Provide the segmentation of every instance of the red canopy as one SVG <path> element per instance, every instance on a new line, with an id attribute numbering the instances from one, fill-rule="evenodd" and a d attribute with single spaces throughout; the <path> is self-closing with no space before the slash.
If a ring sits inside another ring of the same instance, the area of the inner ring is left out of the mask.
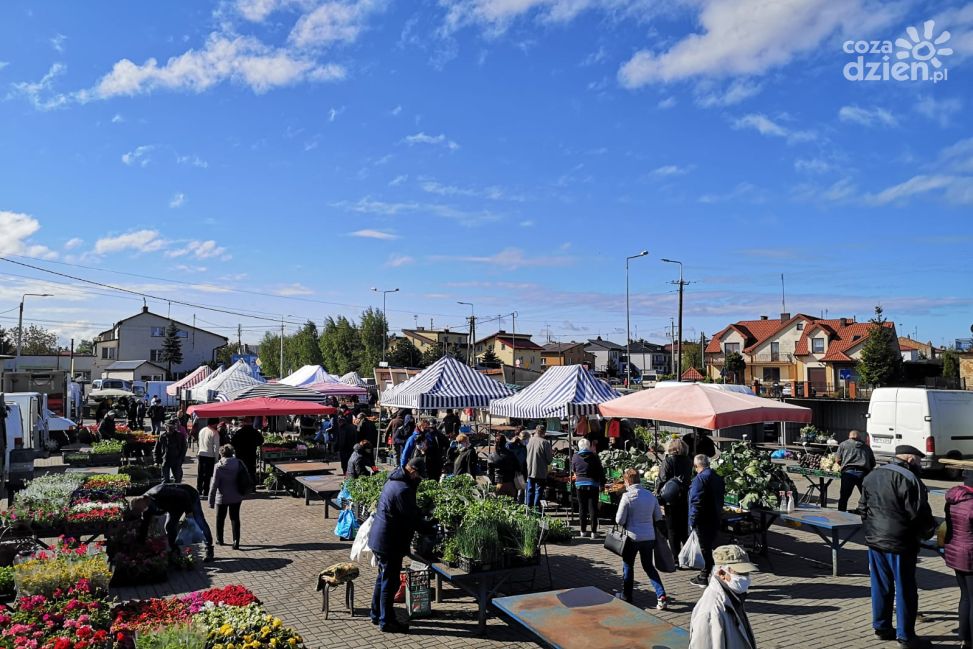
<path id="1" fill-rule="evenodd" d="M 187 412 L 198 417 L 268 416 L 289 415 L 321 415 L 332 414 L 337 410 L 332 407 L 310 402 L 264 397 L 256 397 L 234 401 L 209 403 L 189 407 Z"/>
<path id="2" fill-rule="evenodd" d="M 811 419 L 811 409 L 769 399 L 721 390 L 700 384 L 689 384 L 685 386 L 662 389 L 647 389 L 600 404 L 599 409 L 602 415 L 608 417 L 624 417 L 662 421 L 711 430 L 768 422 L 786 422 L 809 423 Z"/>

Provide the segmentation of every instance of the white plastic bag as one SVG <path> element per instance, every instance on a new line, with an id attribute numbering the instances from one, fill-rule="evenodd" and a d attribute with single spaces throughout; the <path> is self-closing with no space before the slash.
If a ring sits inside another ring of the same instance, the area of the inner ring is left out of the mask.
<path id="1" fill-rule="evenodd" d="M 368 546 L 368 539 L 374 516 L 369 516 L 359 528 L 350 553 L 350 559 L 356 562 L 360 560 L 362 554 L 367 553 L 372 554 Z M 373 568 L 377 563 L 373 554 L 371 561 Z"/>
<path id="2" fill-rule="evenodd" d="M 679 566 L 685 569 L 693 569 L 702 570 L 705 565 L 704 559 L 702 555 L 699 540 L 696 531 L 693 530 L 679 553 L 678 562 Z"/>

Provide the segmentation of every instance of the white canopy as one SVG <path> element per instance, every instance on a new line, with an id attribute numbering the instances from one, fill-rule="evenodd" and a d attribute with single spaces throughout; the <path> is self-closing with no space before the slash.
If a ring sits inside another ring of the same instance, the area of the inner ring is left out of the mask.
<path id="1" fill-rule="evenodd" d="M 288 376 L 279 380 L 278 383 L 293 386 L 305 386 L 322 382 L 338 382 L 335 378 L 324 370 L 323 366 L 317 365 L 305 365 Z"/>
<path id="2" fill-rule="evenodd" d="M 541 377 L 519 393 L 509 397 L 492 401 L 489 410 L 492 415 L 523 418 L 545 418 L 597 414 L 598 404 L 620 397 L 619 393 L 603 381 L 596 378 L 582 365 L 570 365 L 568 366 L 553 366 L 546 370 Z"/>
<path id="3" fill-rule="evenodd" d="M 263 382 L 253 377 L 250 367 L 242 360 L 240 360 L 221 372 L 215 372 L 206 380 L 191 389 L 191 400 L 201 402 L 209 402 L 218 392 L 234 392 L 248 386 L 259 384 Z"/>
<path id="4" fill-rule="evenodd" d="M 340 382 L 350 385 L 360 387 L 367 387 L 368 384 L 363 380 L 357 372 L 350 372 L 340 377 Z"/>

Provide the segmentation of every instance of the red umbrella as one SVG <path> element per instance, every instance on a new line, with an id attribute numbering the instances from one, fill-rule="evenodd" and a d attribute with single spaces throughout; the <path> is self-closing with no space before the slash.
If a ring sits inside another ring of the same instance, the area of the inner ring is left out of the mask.
<path id="1" fill-rule="evenodd" d="M 787 422 L 810 423 L 812 414 L 810 409 L 774 400 L 706 387 L 700 384 L 689 384 L 681 387 L 643 390 L 600 404 L 599 410 L 603 416 L 656 420 L 711 430 L 768 422 Z"/>
<path id="2" fill-rule="evenodd" d="M 291 415 L 320 415 L 333 414 L 337 410 L 332 407 L 310 402 L 264 397 L 256 397 L 236 401 L 220 402 L 192 406 L 186 411 L 199 417 L 268 416 Z"/>

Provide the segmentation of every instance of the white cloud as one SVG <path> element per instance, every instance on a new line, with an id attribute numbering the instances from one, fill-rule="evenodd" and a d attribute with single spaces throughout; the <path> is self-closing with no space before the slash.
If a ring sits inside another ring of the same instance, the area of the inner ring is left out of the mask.
<path id="1" fill-rule="evenodd" d="M 886 109 L 879 107 L 866 108 L 855 105 L 841 106 L 838 114 L 841 121 L 853 123 L 869 127 L 878 125 L 889 126 L 896 126 L 898 122 L 894 115 Z"/>
<path id="2" fill-rule="evenodd" d="M 443 134 L 433 136 L 429 135 L 424 132 L 420 132 L 406 137 L 401 141 L 411 146 L 417 144 L 440 145 L 446 146 L 449 150 L 456 150 L 460 148 L 459 144 L 452 140 L 450 140 Z"/>
<path id="3" fill-rule="evenodd" d="M 463 187 L 443 184 L 433 180 L 421 182 L 420 187 L 424 192 L 442 196 L 459 196 L 490 199 L 491 200 L 512 200 L 521 201 L 525 199 L 520 196 L 509 196 L 500 186 L 490 186 L 481 189 L 477 188 Z"/>
<path id="4" fill-rule="evenodd" d="M 514 270 L 526 267 L 561 267 L 570 265 L 575 262 L 571 256 L 560 256 L 528 255 L 522 249 L 510 247 L 492 255 L 484 256 L 432 256 L 431 260 L 438 261 L 472 263 L 494 266 L 504 270 Z"/>
<path id="5" fill-rule="evenodd" d="M 184 264 L 177 264 L 174 269 L 188 273 L 204 273 L 208 271 L 208 268 L 204 266 L 191 266 Z"/>
<path id="6" fill-rule="evenodd" d="M 399 175 L 394 178 L 389 182 L 389 186 L 396 186 L 400 185 L 408 180 L 409 176 L 404 174 L 403 175 Z"/>
<path id="7" fill-rule="evenodd" d="M 961 100 L 957 98 L 949 98 L 938 100 L 933 95 L 927 95 L 920 98 L 915 107 L 916 112 L 936 122 L 941 126 L 945 127 L 949 125 L 954 115 L 961 110 L 963 104 Z"/>
<path id="8" fill-rule="evenodd" d="M 159 250 L 166 246 L 168 242 L 160 236 L 159 232 L 155 230 L 143 229 L 116 236 L 103 237 L 96 241 L 94 251 L 97 254 L 115 253 L 130 249 L 139 252 L 151 252 Z"/>
<path id="9" fill-rule="evenodd" d="M 948 187 L 956 181 L 956 177 L 940 175 L 925 175 L 919 174 L 901 183 L 889 187 L 876 194 L 870 194 L 865 197 L 871 204 L 882 205 L 898 201 L 914 195 Z"/>
<path id="10" fill-rule="evenodd" d="M 529 220 L 524 220 L 519 222 L 519 226 L 522 227 L 526 228 L 533 227 L 536 223 L 532 220 L 527 219 Z"/>
<path id="11" fill-rule="evenodd" d="M 220 83 L 228 81 L 247 86 L 259 95 L 273 88 L 292 85 L 304 81 L 331 81 L 343 79 L 346 73 L 342 66 L 335 64 L 321 64 L 299 53 L 271 47 L 250 36 L 228 36 L 214 31 L 208 38 L 202 49 L 189 51 L 171 58 L 163 66 L 153 57 L 140 66 L 128 59 L 118 60 L 108 74 L 101 78 L 93 89 L 85 93 L 84 99 L 95 98 L 105 99 L 117 96 L 130 96 L 148 93 L 157 89 L 202 92 Z"/>
<path id="12" fill-rule="evenodd" d="M 897 3 L 882 3 L 865 0 L 838 2 L 831 0 L 701 0 L 696 3 L 701 9 L 697 20 L 701 31 L 687 35 L 663 52 L 644 50 L 638 52 L 619 69 L 618 76 L 622 86 L 636 88 L 656 82 L 669 82 L 698 77 L 714 77 L 740 75 L 758 75 L 787 64 L 799 56 L 810 54 L 828 37 L 846 28 L 861 38 L 865 38 L 876 28 L 890 23 L 904 9 Z"/>
<path id="13" fill-rule="evenodd" d="M 349 236 L 382 240 L 387 240 L 385 241 L 400 239 L 399 235 L 393 233 L 370 229 L 362 229 L 349 233 Z"/>
<path id="14" fill-rule="evenodd" d="M 748 199 L 752 202 L 762 202 L 763 198 L 761 191 L 751 183 L 745 182 L 740 182 L 730 191 L 723 194 L 704 194 L 698 198 L 699 203 L 712 204 L 723 202 L 727 202 L 742 199 Z"/>
<path id="15" fill-rule="evenodd" d="M 52 37 L 49 41 L 52 47 L 59 53 L 63 53 L 65 48 L 64 45 L 67 40 L 67 36 L 59 33 Z"/>
<path id="16" fill-rule="evenodd" d="M 9 62 L 5 61 L 0 61 L 0 71 L 9 65 Z"/>
<path id="17" fill-rule="evenodd" d="M 446 7 L 447 11 L 442 31 L 447 35 L 469 25 L 480 25 L 486 28 L 489 35 L 499 35 L 515 20 L 533 13 L 541 23 L 567 23 L 586 11 L 599 9 L 614 17 L 633 17 L 644 20 L 656 4 L 650 0 L 439 0 L 439 4 Z"/>
<path id="18" fill-rule="evenodd" d="M 182 206 L 185 204 L 186 198 L 185 194 L 180 192 L 173 195 L 169 202 L 169 207 L 174 209 Z"/>
<path id="19" fill-rule="evenodd" d="M 671 96 L 659 101 L 657 105 L 658 108 L 664 110 L 672 108 L 676 106 L 677 102 L 676 97 Z"/>
<path id="20" fill-rule="evenodd" d="M 488 210 L 471 211 L 459 209 L 449 205 L 434 203 L 408 202 L 388 202 L 375 200 L 367 196 L 355 202 L 343 201 L 331 204 L 333 207 L 350 210 L 358 213 L 375 214 L 386 216 L 395 216 L 407 213 L 419 213 L 425 215 L 432 215 L 456 221 L 464 225 L 470 226 L 498 220 L 500 215 Z"/>
<path id="21" fill-rule="evenodd" d="M 342 114 L 345 110 L 345 106 L 341 106 L 343 107 L 337 108 L 331 107 L 328 112 L 328 118 L 329 122 L 335 122 L 336 118 Z"/>
<path id="22" fill-rule="evenodd" d="M 737 119 L 733 122 L 733 128 L 738 129 L 753 129 L 765 136 L 786 138 L 789 143 L 808 141 L 812 140 L 816 137 L 814 133 L 810 131 L 793 130 L 782 125 L 763 114 L 751 113 Z"/>
<path id="23" fill-rule="evenodd" d="M 398 105 L 390 111 L 391 116 L 396 116 L 400 115 L 403 109 L 401 105 Z"/>
<path id="24" fill-rule="evenodd" d="M 191 166 L 199 168 L 208 168 L 209 164 L 206 160 L 201 159 L 198 155 L 186 155 L 184 156 L 177 156 L 176 161 L 179 164 Z"/>
<path id="25" fill-rule="evenodd" d="M 63 246 L 65 250 L 71 250 L 76 248 L 83 244 L 83 239 L 75 237 L 68 240 Z"/>
<path id="26" fill-rule="evenodd" d="M 289 36 L 289 41 L 298 48 L 319 48 L 338 43 L 353 43 L 365 28 L 367 19 L 372 13 L 384 9 L 386 3 L 382 0 L 365 0 L 349 1 L 340 2 L 334 1 L 324 3 L 298 20 Z"/>
<path id="27" fill-rule="evenodd" d="M 704 108 L 732 106 L 760 93 L 762 89 L 762 84 L 746 79 L 736 79 L 723 89 L 712 83 L 702 83 L 695 89 L 695 103 L 699 106 Z"/>
<path id="28" fill-rule="evenodd" d="M 288 297 L 310 295 L 314 293 L 314 291 L 307 287 L 299 283 L 293 283 L 288 285 L 282 286 L 275 289 L 271 292 L 279 296 Z"/>
<path id="29" fill-rule="evenodd" d="M 271 14 L 289 4 L 288 0 L 238 0 L 236 3 L 236 9 L 244 18 L 252 22 L 262 22 Z"/>
<path id="30" fill-rule="evenodd" d="M 191 240 L 183 245 L 174 247 L 166 251 L 166 256 L 172 258 L 177 258 L 189 255 L 199 259 L 205 259 L 219 257 L 225 262 L 233 257 L 228 255 L 225 248 L 220 246 L 213 240 L 200 241 L 196 240 Z"/>
<path id="31" fill-rule="evenodd" d="M 27 214 L 0 210 L 0 231 L 3 235 L 0 239 L 0 255 L 21 255 L 45 259 L 57 259 L 57 253 L 42 245 L 30 243 L 29 237 L 37 232 L 40 228 L 40 224 L 38 220 Z"/>
<path id="32" fill-rule="evenodd" d="M 10 96 L 22 96 L 38 110 L 51 110 L 65 106 L 73 99 L 70 95 L 54 92 L 53 87 L 54 80 L 66 72 L 66 66 L 60 63 L 54 63 L 40 80 L 36 82 L 18 82 L 11 84 Z"/>
<path id="33" fill-rule="evenodd" d="M 111 118 L 111 123 L 115 124 L 124 122 L 124 119 L 122 115 L 118 113 L 117 113 Z"/>
<path id="34" fill-rule="evenodd" d="M 388 258 L 385 264 L 386 267 L 396 268 L 401 267 L 415 263 L 415 259 L 413 257 L 405 255 L 393 255 Z"/>
<path id="35" fill-rule="evenodd" d="M 812 158 L 808 159 L 796 159 L 794 162 L 795 171 L 807 173 L 825 173 L 831 170 L 834 167 L 828 162 L 819 158 Z"/>
<path id="36" fill-rule="evenodd" d="M 131 166 L 137 164 L 142 167 L 146 167 L 150 163 L 151 159 L 148 154 L 155 148 L 154 145 L 143 145 L 137 147 L 132 151 L 125 153 L 121 156 L 121 161 L 126 165 Z"/>
<path id="37" fill-rule="evenodd" d="M 694 168 L 693 165 L 683 166 L 670 164 L 658 167 L 651 172 L 653 176 L 662 177 L 670 177 L 683 175 L 689 172 Z"/>

